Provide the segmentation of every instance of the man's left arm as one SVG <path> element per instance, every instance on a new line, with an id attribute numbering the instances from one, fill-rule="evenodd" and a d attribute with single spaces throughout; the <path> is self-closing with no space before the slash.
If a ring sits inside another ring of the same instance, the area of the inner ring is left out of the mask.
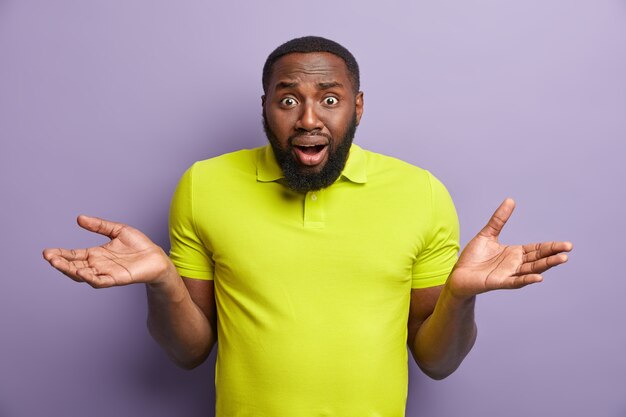
<path id="1" fill-rule="evenodd" d="M 444 286 L 412 290 L 408 329 L 408 343 L 414 358 L 418 365 L 426 374 L 435 379 L 442 379 L 448 376 L 457 368 L 473 346 L 477 332 L 474 317 L 474 308 L 476 296 L 481 293 L 499 289 L 517 289 L 543 280 L 541 274 L 551 268 L 567 261 L 567 255 L 563 252 L 569 252 L 572 248 L 571 242 L 547 242 L 513 246 L 503 245 L 498 242 L 500 232 L 514 210 L 514 201 L 508 198 L 500 205 L 487 224 L 465 247 Z"/>

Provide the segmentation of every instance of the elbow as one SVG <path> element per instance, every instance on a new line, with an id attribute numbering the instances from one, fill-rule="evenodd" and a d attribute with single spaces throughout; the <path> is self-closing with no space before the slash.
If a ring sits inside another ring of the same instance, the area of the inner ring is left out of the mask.
<path id="1" fill-rule="evenodd" d="M 147 326 L 150 334 L 157 343 L 165 352 L 171 361 L 180 368 L 186 370 L 192 370 L 203 364 L 209 355 L 215 343 L 211 341 L 207 341 L 207 343 L 200 343 L 196 340 L 193 344 L 176 343 L 166 336 L 159 332 L 159 328 L 155 326 L 151 320 L 148 320 Z"/>
<path id="2" fill-rule="evenodd" d="M 421 371 L 430 378 L 434 380 L 442 380 L 446 378 L 455 372 L 461 364 L 462 360 L 448 361 L 437 361 L 427 362 L 423 360 L 418 362 L 417 358 L 414 358 L 416 363 Z"/>
<path id="3" fill-rule="evenodd" d="M 194 360 L 178 358 L 168 353 L 168 355 L 173 362 L 180 368 L 186 370 L 192 370 L 196 368 L 206 361 L 206 357 Z"/>
<path id="4" fill-rule="evenodd" d="M 415 350 L 412 351 L 414 360 L 422 372 L 434 380 L 443 380 L 455 372 L 459 367 L 471 350 L 475 343 L 477 336 L 477 328 L 475 324 L 470 336 L 465 344 L 449 351 L 443 355 L 439 355 L 440 351 L 423 351 L 419 352 Z"/>
<path id="5" fill-rule="evenodd" d="M 445 379 L 457 370 L 458 366 L 448 369 L 428 369 L 418 364 L 419 367 L 425 375 L 432 379 L 437 381 Z"/>
<path id="6" fill-rule="evenodd" d="M 199 349 L 179 350 L 169 347 L 162 346 L 166 352 L 171 361 L 180 368 L 186 370 L 193 370 L 204 363 L 212 350 L 212 346 L 206 349 Z"/>
<path id="7" fill-rule="evenodd" d="M 437 360 L 428 361 L 423 359 L 421 360 L 414 355 L 415 362 L 419 368 L 425 375 L 434 380 L 442 380 L 446 378 L 456 371 L 460 365 L 462 360 L 449 361 Z"/>

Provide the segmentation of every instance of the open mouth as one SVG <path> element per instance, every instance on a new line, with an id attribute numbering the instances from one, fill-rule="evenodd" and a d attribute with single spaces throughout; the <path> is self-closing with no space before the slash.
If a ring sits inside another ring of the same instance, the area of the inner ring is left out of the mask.
<path id="1" fill-rule="evenodd" d="M 327 158 L 328 150 L 328 144 L 301 144 L 297 145 L 293 144 L 293 154 L 299 164 L 304 166 L 313 167 L 322 165 Z"/>
<path id="2" fill-rule="evenodd" d="M 295 147 L 299 149 L 302 153 L 309 155 L 314 155 L 322 151 L 327 145 L 296 145 Z"/>

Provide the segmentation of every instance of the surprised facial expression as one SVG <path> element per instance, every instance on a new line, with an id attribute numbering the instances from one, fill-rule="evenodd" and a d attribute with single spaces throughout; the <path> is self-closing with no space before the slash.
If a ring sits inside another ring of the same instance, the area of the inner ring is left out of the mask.
<path id="1" fill-rule="evenodd" d="M 330 53 L 291 53 L 280 58 L 274 63 L 266 94 L 262 99 L 264 128 L 289 187 L 300 192 L 316 190 L 329 186 L 338 178 L 345 165 L 352 140 L 363 111 L 363 93 L 354 91 L 346 65 L 342 59 Z"/>

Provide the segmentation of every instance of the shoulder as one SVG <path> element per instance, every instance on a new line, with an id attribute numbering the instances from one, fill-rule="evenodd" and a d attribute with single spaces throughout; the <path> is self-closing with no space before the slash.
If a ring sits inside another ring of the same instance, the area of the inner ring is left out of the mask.
<path id="1" fill-rule="evenodd" d="M 243 171 L 251 171 L 255 172 L 257 158 L 260 152 L 265 148 L 260 147 L 259 148 L 249 149 L 245 149 L 227 153 L 207 159 L 195 162 L 189 169 L 194 172 L 194 176 L 205 174 L 213 174 L 222 172 Z"/>
<path id="2" fill-rule="evenodd" d="M 362 150 L 366 156 L 368 185 L 373 189 L 384 190 L 388 199 L 400 199 L 404 202 L 413 205 L 417 205 L 431 211 L 436 211 L 442 206 L 452 206 L 452 201 L 449 192 L 443 183 L 434 175 L 430 171 L 397 158 L 366 150 Z"/>
<path id="3" fill-rule="evenodd" d="M 425 190 L 442 185 L 440 181 L 429 171 L 398 158 L 375 152 L 364 149 L 363 150 L 367 163 L 367 170 L 368 180 L 398 183 L 404 185 L 412 184 Z"/>
<path id="4" fill-rule="evenodd" d="M 178 183 L 177 190 L 177 194 L 186 193 L 191 196 L 206 192 L 219 192 L 231 190 L 251 182 L 255 182 L 256 174 L 256 164 L 257 156 L 262 148 L 255 148 L 236 151 L 224 154 L 211 158 L 194 162 L 183 174 Z"/>

